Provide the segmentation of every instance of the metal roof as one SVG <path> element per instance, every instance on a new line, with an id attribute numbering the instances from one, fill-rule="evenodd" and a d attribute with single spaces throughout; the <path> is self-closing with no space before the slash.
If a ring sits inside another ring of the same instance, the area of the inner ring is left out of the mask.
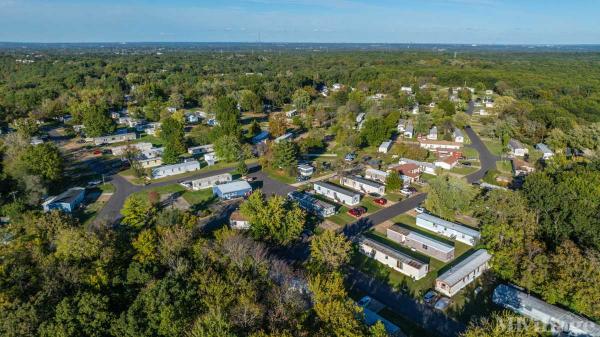
<path id="1" fill-rule="evenodd" d="M 472 237 L 479 238 L 481 234 L 477 231 L 468 227 L 442 219 L 427 213 L 422 213 L 417 215 L 417 219 L 421 218 L 420 219 L 431 222 L 440 226 L 448 228 Z"/>
<path id="2" fill-rule="evenodd" d="M 214 186 L 215 189 L 219 189 L 223 194 L 242 191 L 245 190 L 251 190 L 252 188 L 250 184 L 246 181 L 240 180 L 241 181 L 236 181 L 229 183 Z"/>
<path id="3" fill-rule="evenodd" d="M 375 250 L 385 254 L 402 262 L 403 263 L 413 266 L 415 268 L 420 269 L 428 263 L 423 262 L 403 253 L 399 251 L 394 248 L 364 236 L 361 236 L 360 241 L 363 244 L 367 245 Z"/>
<path id="4" fill-rule="evenodd" d="M 532 319 L 546 323 L 558 323 L 565 332 L 571 332 L 575 335 L 582 336 L 600 336 L 600 325 L 568 311 L 548 303 L 531 295 L 525 293 L 512 286 L 501 284 L 495 288 L 492 299 L 494 303 L 518 312 Z"/>
<path id="5" fill-rule="evenodd" d="M 540 151 L 546 154 L 553 154 L 553 152 L 547 145 L 542 143 L 538 143 L 537 145 L 536 143 L 536 148 Z"/>
<path id="6" fill-rule="evenodd" d="M 491 255 L 484 249 L 480 249 L 445 272 L 436 279 L 445 283 L 451 286 L 456 284 L 474 270 L 480 266 L 484 264 L 491 259 Z"/>
<path id="7" fill-rule="evenodd" d="M 352 197 L 359 195 L 361 195 L 359 193 L 351 191 L 335 185 L 325 182 L 315 182 L 314 185 L 320 186 L 323 188 L 328 189 L 347 196 Z"/>
<path id="8" fill-rule="evenodd" d="M 79 187 L 74 187 L 69 189 L 54 197 L 51 197 L 44 202 L 44 204 L 57 203 L 68 203 L 70 204 L 77 199 L 77 198 L 80 194 L 85 192 L 85 188 Z"/>
<path id="9" fill-rule="evenodd" d="M 377 182 L 370 180 L 364 178 L 359 176 L 345 176 L 344 178 L 360 183 L 366 185 L 376 188 L 380 188 L 385 186 Z"/>
<path id="10" fill-rule="evenodd" d="M 454 247 L 416 232 L 396 225 L 391 225 L 388 229 L 397 233 L 402 234 L 414 241 L 424 244 L 428 246 L 444 253 L 448 253 L 453 251 Z"/>

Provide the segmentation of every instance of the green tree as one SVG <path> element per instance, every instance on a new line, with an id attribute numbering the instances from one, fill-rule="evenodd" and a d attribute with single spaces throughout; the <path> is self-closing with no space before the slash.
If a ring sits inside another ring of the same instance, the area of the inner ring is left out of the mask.
<path id="1" fill-rule="evenodd" d="M 362 136 L 370 146 L 378 146 L 384 141 L 389 139 L 391 135 L 391 131 L 382 118 L 377 117 L 375 118 L 368 118 L 364 123 L 361 132 Z"/>
<path id="2" fill-rule="evenodd" d="M 35 135 L 39 130 L 39 126 L 35 120 L 31 118 L 18 118 L 11 123 L 11 126 L 19 133 L 26 137 L 31 137 Z"/>
<path id="3" fill-rule="evenodd" d="M 216 114 L 216 119 L 219 125 L 215 127 L 215 133 L 219 135 L 232 135 L 239 138 L 240 132 L 240 125 L 239 123 L 240 115 L 236 102 L 233 98 L 228 96 L 224 96 L 217 99 L 215 106 Z"/>
<path id="4" fill-rule="evenodd" d="M 324 271 L 328 271 L 336 270 L 349 261 L 351 246 L 351 244 L 345 236 L 341 234 L 337 234 L 331 230 L 325 230 L 324 232 L 313 237 L 310 247 L 310 254 L 311 262 L 315 264 L 320 269 Z"/>
<path id="5" fill-rule="evenodd" d="M 428 193 L 425 205 L 428 210 L 437 215 L 447 219 L 454 219 L 457 213 L 464 213 L 468 211 L 472 201 L 477 194 L 477 190 L 465 180 L 451 176 L 438 176 L 430 181 L 426 189 Z"/>
<path id="6" fill-rule="evenodd" d="M 236 172 L 242 176 L 246 176 L 248 173 L 249 172 L 248 167 L 243 159 L 242 159 L 238 161 L 238 166 L 237 164 Z"/>
<path id="7" fill-rule="evenodd" d="M 311 99 L 310 95 L 306 90 L 302 89 L 297 89 L 292 96 L 292 100 L 295 106 L 298 110 L 304 110 L 309 106 Z"/>
<path id="8" fill-rule="evenodd" d="M 273 167 L 286 170 L 290 172 L 296 169 L 297 164 L 297 160 L 298 150 L 297 145 L 293 142 L 286 140 L 280 142 L 273 145 L 273 159 L 272 163 Z"/>
<path id="9" fill-rule="evenodd" d="M 269 130 L 270 134 L 274 137 L 278 137 L 284 134 L 287 130 L 287 122 L 285 116 L 281 113 L 274 113 L 269 116 L 269 123 L 268 121 Z"/>
<path id="10" fill-rule="evenodd" d="M 162 158 L 164 164 L 173 164 L 179 162 L 179 156 L 186 151 L 184 136 L 184 125 L 171 116 L 162 121 L 160 136 L 165 143 L 165 149 Z"/>
<path id="11" fill-rule="evenodd" d="M 524 317 L 504 311 L 505 312 L 492 314 L 491 318 L 485 318 L 470 324 L 467 330 L 459 335 L 462 337 L 542 337 L 547 334 L 538 331 L 538 325 Z"/>
<path id="12" fill-rule="evenodd" d="M 125 201 L 123 208 L 121 212 L 123 216 L 123 223 L 134 229 L 139 230 L 147 226 L 152 220 L 157 210 L 151 205 L 149 201 L 141 196 L 135 194 L 128 197 Z"/>
<path id="13" fill-rule="evenodd" d="M 22 160 L 25 166 L 30 173 L 40 176 L 49 181 L 57 181 L 62 177 L 64 160 L 58 148 L 53 143 L 45 143 L 35 146 L 29 146 L 22 155 Z"/>
<path id="14" fill-rule="evenodd" d="M 242 147 L 237 137 L 233 135 L 224 135 L 215 140 L 214 145 L 215 154 L 219 160 L 226 162 L 233 162 L 241 159 L 245 159 L 242 151 Z"/>
<path id="15" fill-rule="evenodd" d="M 395 171 L 391 171 L 386 179 L 386 189 L 390 191 L 397 191 L 401 189 L 403 187 L 404 183 L 402 178 L 401 178 L 399 173 Z"/>

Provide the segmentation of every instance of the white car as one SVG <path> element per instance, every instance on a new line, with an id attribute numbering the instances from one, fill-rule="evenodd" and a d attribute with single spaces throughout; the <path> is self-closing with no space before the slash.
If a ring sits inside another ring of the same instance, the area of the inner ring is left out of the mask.
<path id="1" fill-rule="evenodd" d="M 100 184 L 103 182 L 100 180 L 94 180 L 89 182 L 86 184 L 90 187 L 92 187 Z"/>
<path id="2" fill-rule="evenodd" d="M 420 207 L 416 207 L 415 210 L 417 213 L 421 214 L 425 212 L 424 208 Z"/>

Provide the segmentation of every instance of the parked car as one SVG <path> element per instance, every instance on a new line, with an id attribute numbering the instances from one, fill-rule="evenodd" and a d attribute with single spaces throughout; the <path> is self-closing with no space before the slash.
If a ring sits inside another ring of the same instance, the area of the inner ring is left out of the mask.
<path id="1" fill-rule="evenodd" d="M 92 180 L 94 181 L 90 181 L 86 184 L 90 187 L 92 187 L 100 184 L 103 182 L 100 180 Z"/>
<path id="2" fill-rule="evenodd" d="M 310 177 L 300 175 L 296 177 L 296 181 L 299 182 L 301 182 L 306 181 L 310 179 Z"/>
<path id="3" fill-rule="evenodd" d="M 401 189 L 400 192 L 401 194 L 407 196 L 409 196 L 413 193 L 407 188 L 403 188 L 405 189 Z"/>
<path id="4" fill-rule="evenodd" d="M 420 207 L 416 207 L 415 210 L 417 213 L 421 213 L 420 214 L 425 212 L 424 208 Z"/>
<path id="5" fill-rule="evenodd" d="M 101 155 L 102 153 L 102 151 L 98 149 L 96 150 L 94 150 L 93 153 L 95 155 Z"/>
<path id="6" fill-rule="evenodd" d="M 438 294 L 433 290 L 428 290 L 423 297 L 423 299 L 424 303 L 428 304 L 432 305 L 431 304 L 435 303 L 438 297 Z"/>
<path id="7" fill-rule="evenodd" d="M 387 203 L 387 199 L 383 198 L 378 198 L 374 199 L 374 202 L 379 205 L 386 205 Z"/>
<path id="8" fill-rule="evenodd" d="M 364 308 L 368 306 L 372 300 L 370 296 L 364 296 L 364 297 L 360 299 L 357 303 L 359 306 Z"/>
<path id="9" fill-rule="evenodd" d="M 367 210 L 363 207 L 357 207 L 350 209 L 348 212 L 348 214 L 357 218 L 362 216 L 362 215 L 366 213 Z"/>
<path id="10" fill-rule="evenodd" d="M 345 161 L 346 161 L 350 162 L 355 160 L 356 158 L 356 154 L 354 153 L 347 153 L 345 157 Z"/>

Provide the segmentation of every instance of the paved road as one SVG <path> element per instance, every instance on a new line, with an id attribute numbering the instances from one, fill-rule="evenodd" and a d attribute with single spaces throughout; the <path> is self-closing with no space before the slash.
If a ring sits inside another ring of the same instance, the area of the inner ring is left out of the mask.
<path id="1" fill-rule="evenodd" d="M 115 186 L 115 191 L 109 200 L 100 211 L 96 218 L 96 223 L 102 223 L 111 225 L 119 221 L 122 217 L 120 212 L 128 196 L 134 193 L 152 188 L 170 185 L 179 181 L 197 179 L 233 171 L 236 168 L 225 168 L 206 172 L 202 172 L 182 179 L 181 177 L 175 177 L 163 181 L 151 183 L 145 186 L 135 185 L 131 184 L 128 180 L 117 174 L 111 176 L 106 180 Z M 256 171 L 261 167 L 255 164 L 248 165 L 248 167 L 251 172 Z"/>
<path id="2" fill-rule="evenodd" d="M 466 111 L 466 112 L 468 115 L 472 115 L 474 111 L 475 107 L 475 105 L 474 101 L 470 100 L 472 101 L 469 101 Z"/>
<path id="3" fill-rule="evenodd" d="M 488 171 L 496 168 L 496 162 L 499 158 L 490 153 L 488 149 L 474 130 L 469 126 L 465 127 L 466 132 L 471 141 L 470 147 L 474 148 L 479 154 L 479 158 L 481 166 L 480 170 L 471 174 L 467 175 L 466 178 L 469 183 L 474 183 L 482 179 Z"/>

